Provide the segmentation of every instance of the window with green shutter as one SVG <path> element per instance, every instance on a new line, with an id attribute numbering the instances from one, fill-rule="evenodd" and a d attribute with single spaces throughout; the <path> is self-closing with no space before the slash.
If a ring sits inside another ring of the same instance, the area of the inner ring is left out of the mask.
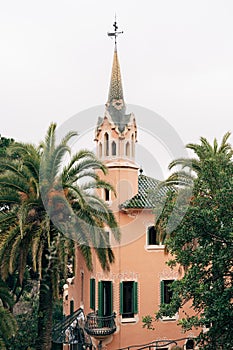
<path id="1" fill-rule="evenodd" d="M 138 283 L 135 281 L 124 281 L 120 283 L 120 313 L 122 316 L 122 318 L 133 318 L 136 313 L 137 315 L 138 311 Z"/>
<path id="2" fill-rule="evenodd" d="M 103 315 L 103 283 L 104 282 L 100 281 L 98 283 L 98 315 L 102 317 Z"/>
<path id="3" fill-rule="evenodd" d="M 95 310 L 95 280 L 96 279 L 92 278 L 90 280 L 90 308 L 94 310 Z"/>
<path id="4" fill-rule="evenodd" d="M 166 303 L 164 304 L 169 304 L 171 302 L 172 296 L 171 284 L 172 284 L 174 280 L 161 280 L 160 283 L 160 300 L 161 304 Z"/>
<path id="5" fill-rule="evenodd" d="M 108 316 L 112 314 L 113 310 L 113 288 L 112 281 L 99 281 L 98 284 L 98 315 L 101 316 Z"/>
<path id="6" fill-rule="evenodd" d="M 138 312 L 138 282 L 134 281 L 133 284 L 133 298 L 134 306 L 133 304 L 134 308 L 134 314 L 137 314 Z"/>
<path id="7" fill-rule="evenodd" d="M 123 312 L 123 282 L 120 282 L 120 313 L 122 316 Z"/>
<path id="8" fill-rule="evenodd" d="M 164 302 L 164 282 L 162 279 L 160 282 L 160 304 L 163 304 Z"/>

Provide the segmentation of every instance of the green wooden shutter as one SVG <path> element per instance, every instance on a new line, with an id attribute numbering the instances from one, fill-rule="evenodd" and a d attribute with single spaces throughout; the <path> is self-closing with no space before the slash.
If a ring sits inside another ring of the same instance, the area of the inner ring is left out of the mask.
<path id="1" fill-rule="evenodd" d="M 138 282 L 134 281 L 133 284 L 133 313 L 136 314 L 138 313 Z"/>
<path id="2" fill-rule="evenodd" d="M 164 292 L 164 282 L 162 279 L 160 282 L 160 303 L 163 304 L 165 299 Z"/>
<path id="3" fill-rule="evenodd" d="M 113 310 L 113 284 L 111 280 L 110 287 L 110 314 L 112 314 Z"/>
<path id="4" fill-rule="evenodd" d="M 120 282 L 120 313 L 122 316 L 123 312 L 123 282 Z"/>
<path id="5" fill-rule="evenodd" d="M 73 315 L 74 311 L 74 300 L 70 300 L 70 315 Z"/>
<path id="6" fill-rule="evenodd" d="M 103 307 L 103 283 L 104 282 L 100 281 L 98 283 L 98 314 L 101 318 L 103 315 L 103 310 L 104 312 Z"/>
<path id="7" fill-rule="evenodd" d="M 94 310 L 95 310 L 95 280 L 96 279 L 92 278 L 90 280 L 90 308 Z"/>

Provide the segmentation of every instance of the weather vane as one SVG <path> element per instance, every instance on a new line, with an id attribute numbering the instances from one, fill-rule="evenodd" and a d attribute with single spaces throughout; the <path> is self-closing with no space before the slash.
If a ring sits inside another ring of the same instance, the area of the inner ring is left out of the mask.
<path id="1" fill-rule="evenodd" d="M 116 14 L 115 17 L 115 21 L 113 25 L 114 29 L 114 32 L 109 32 L 107 33 L 109 37 L 115 37 L 115 46 L 117 43 L 117 37 L 118 35 L 123 33 L 123 31 L 118 31 L 118 28 L 116 18 Z"/>

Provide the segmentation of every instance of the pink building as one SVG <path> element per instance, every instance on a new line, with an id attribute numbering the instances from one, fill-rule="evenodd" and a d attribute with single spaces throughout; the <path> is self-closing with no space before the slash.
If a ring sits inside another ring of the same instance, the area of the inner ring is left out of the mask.
<path id="1" fill-rule="evenodd" d="M 169 288 L 170 283 L 180 277 L 177 269 L 172 270 L 165 264 L 169 257 L 165 254 L 163 242 L 159 241 L 157 233 L 154 227 L 155 218 L 153 213 L 154 201 L 150 194 L 150 190 L 157 188 L 159 181 L 143 174 L 135 161 L 135 144 L 137 140 L 137 128 L 136 119 L 133 113 L 126 113 L 117 48 L 115 47 L 108 99 L 103 117 L 98 118 L 95 135 L 95 139 L 97 146 L 97 155 L 105 164 L 109 170 L 105 179 L 113 185 L 117 193 L 117 197 L 112 193 L 106 190 L 99 193 L 114 211 L 121 230 L 121 244 L 115 243 L 109 231 L 109 240 L 115 255 L 115 262 L 111 267 L 111 271 L 103 272 L 96 258 L 93 271 L 89 272 L 81 255 L 77 249 L 75 268 L 75 277 L 65 285 L 64 296 L 64 308 L 66 316 L 82 307 L 87 318 L 85 329 L 91 337 L 94 348 L 117 350 L 137 344 L 145 344 L 157 340 L 162 340 L 155 349 L 170 350 L 175 343 L 169 344 L 169 340 L 195 336 L 192 331 L 183 335 L 181 327 L 176 324 L 181 314 L 179 313 L 170 318 L 165 317 L 154 324 L 154 331 L 143 328 L 142 317 L 149 314 L 153 315 L 159 308 L 161 302 L 169 303 L 171 296 Z M 183 340 L 177 343 L 187 349 L 194 349 L 192 341 Z M 77 349 L 69 345 L 64 345 L 66 349 Z M 165 194 L 160 190 L 160 196 Z"/>

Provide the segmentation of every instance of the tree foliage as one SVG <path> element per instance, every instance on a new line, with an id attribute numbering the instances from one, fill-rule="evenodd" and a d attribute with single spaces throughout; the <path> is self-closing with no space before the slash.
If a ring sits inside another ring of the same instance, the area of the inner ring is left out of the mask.
<path id="1" fill-rule="evenodd" d="M 168 263 L 171 267 L 178 266 L 183 269 L 183 277 L 172 284 L 173 295 L 171 303 L 167 305 L 162 305 L 156 316 L 157 320 L 163 315 L 172 316 L 179 308 L 179 322 L 186 331 L 196 327 L 200 330 L 198 338 L 200 349 L 213 350 L 221 349 L 228 350 L 232 349 L 233 339 L 233 243 L 233 173 L 232 148 L 227 141 L 230 135 L 228 132 L 220 145 L 214 139 L 214 146 L 210 145 L 206 139 L 201 138 L 201 144 L 191 144 L 187 146 L 194 151 L 197 157 L 193 160 L 182 160 L 174 161 L 172 166 L 180 164 L 184 167 L 188 167 L 192 172 L 193 194 L 190 200 L 190 204 L 183 220 L 167 239 L 166 244 L 173 257 Z M 166 224 L 168 216 L 172 215 L 173 202 L 169 201 L 169 208 L 161 218 L 162 223 Z M 178 179 L 179 174 L 177 173 L 167 181 L 171 184 L 170 180 Z M 187 303 L 192 304 L 192 309 L 188 308 L 184 309 Z M 184 181 L 180 184 L 184 186 Z"/>
<path id="2" fill-rule="evenodd" d="M 0 159 L 0 204 L 8 207 L 0 212 L 0 270 L 2 278 L 6 280 L 10 276 L 17 276 L 17 285 L 23 285 L 26 270 L 36 273 L 40 283 L 40 291 L 38 311 L 38 338 L 36 344 L 37 349 L 50 349 L 51 345 L 52 317 L 53 302 L 59 295 L 59 282 L 66 278 L 68 270 L 68 259 L 73 256 L 74 241 L 83 255 L 88 268 L 92 269 L 92 254 L 91 245 L 95 249 L 101 265 L 103 269 L 109 269 L 110 265 L 114 260 L 113 253 L 107 241 L 105 226 L 109 226 L 117 241 L 119 237 L 119 230 L 113 214 L 107 205 L 92 192 L 96 188 L 105 188 L 112 189 L 110 185 L 101 180 L 93 170 L 97 169 L 106 173 L 106 169 L 93 153 L 85 150 L 78 152 L 72 156 L 69 141 L 77 134 L 71 131 L 58 144 L 56 138 L 56 124 L 51 123 L 44 141 L 39 147 L 30 144 L 14 143 L 11 147 L 11 151 L 19 155 L 10 161 L 7 157 Z M 71 157 L 64 166 L 63 162 L 66 155 Z"/>
<path id="3" fill-rule="evenodd" d="M 0 135 L 0 157 L 5 157 L 7 153 L 7 150 L 9 147 L 14 141 L 12 138 L 7 138 Z"/>
<path id="4" fill-rule="evenodd" d="M 14 303 L 14 301 L 9 289 L 7 285 L 0 278 L 0 348 L 3 350 L 7 349 L 6 348 L 6 344 L 8 339 L 12 338 L 16 333 L 17 329 L 17 323 L 12 313 L 11 314 L 11 309 Z"/>

